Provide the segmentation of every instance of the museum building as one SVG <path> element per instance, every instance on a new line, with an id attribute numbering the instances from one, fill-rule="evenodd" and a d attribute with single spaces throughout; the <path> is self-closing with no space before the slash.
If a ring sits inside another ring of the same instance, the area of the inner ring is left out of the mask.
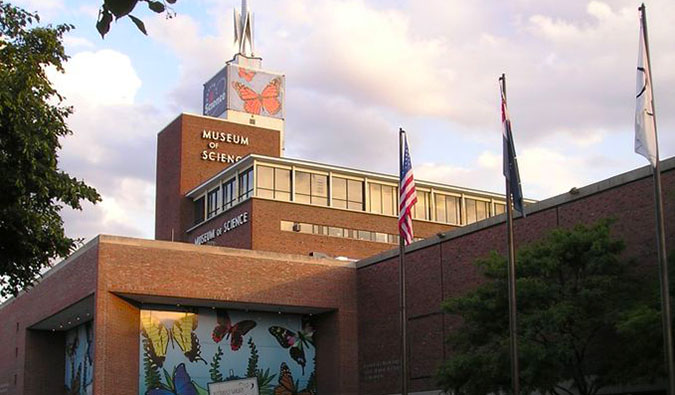
<path id="1" fill-rule="evenodd" d="M 283 157 L 285 76 L 262 69 L 261 60 L 245 49 L 250 13 L 244 6 L 234 19 L 242 49 L 226 66 L 204 85 L 203 115 L 181 113 L 157 135 L 155 240 L 100 235 L 46 272 L 35 286 L 0 305 L 0 394 L 208 394 L 220 384 L 255 377 L 259 394 L 390 394 L 399 391 L 399 365 L 397 176 Z M 505 250 L 504 199 L 500 194 L 416 180 L 418 202 L 413 211 L 416 242 L 410 245 L 407 262 L 410 360 L 410 390 L 419 393 L 439 393 L 432 374 L 440 362 L 452 355 L 443 338 L 457 326 L 457 319 L 441 313 L 441 300 L 467 291 L 482 281 L 471 261 L 494 250 Z M 516 241 L 520 244 L 535 240 L 551 229 L 614 216 L 616 233 L 627 241 L 627 255 L 644 262 L 654 259 L 651 181 L 647 166 L 540 202 L 527 201 L 527 217 L 515 220 Z M 662 166 L 666 223 L 675 223 L 675 159 L 667 159 Z M 673 230 L 668 228 L 668 246 L 673 242 Z"/>

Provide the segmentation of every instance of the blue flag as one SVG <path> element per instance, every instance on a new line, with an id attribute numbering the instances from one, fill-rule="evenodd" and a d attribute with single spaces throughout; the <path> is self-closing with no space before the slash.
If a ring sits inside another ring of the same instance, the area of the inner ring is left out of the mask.
<path id="1" fill-rule="evenodd" d="M 503 173 L 509 185 L 513 200 L 513 207 L 524 216 L 523 203 L 523 198 L 519 173 L 516 154 L 511 128 L 510 116 L 507 107 L 505 93 L 502 85 L 500 83 L 501 97 L 501 110 L 503 130 Z"/>

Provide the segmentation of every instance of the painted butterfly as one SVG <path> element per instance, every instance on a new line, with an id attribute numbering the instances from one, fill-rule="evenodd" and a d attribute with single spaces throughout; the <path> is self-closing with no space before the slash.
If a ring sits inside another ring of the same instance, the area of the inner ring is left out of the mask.
<path id="1" fill-rule="evenodd" d="M 249 82 L 253 79 L 256 74 L 256 72 L 255 71 L 244 69 L 246 68 L 239 67 L 238 69 L 238 73 L 239 77 L 244 79 Z"/>
<path id="2" fill-rule="evenodd" d="M 214 342 L 219 343 L 224 338 L 230 338 L 230 343 L 232 351 L 236 351 L 239 350 L 243 343 L 243 337 L 252 329 L 256 326 L 256 322 L 251 320 L 244 320 L 232 325 L 231 321 L 227 312 L 223 309 L 217 309 L 217 320 L 218 324 L 214 329 L 212 335 Z"/>
<path id="3" fill-rule="evenodd" d="M 148 345 L 148 352 L 149 356 L 157 365 L 161 367 L 165 359 L 169 341 L 177 345 L 190 362 L 201 361 L 206 362 L 201 356 L 200 346 L 198 337 L 194 332 L 198 325 L 198 316 L 193 313 L 186 313 L 181 317 L 173 321 L 170 332 L 163 323 L 149 311 L 141 311 L 141 323 L 142 327 L 141 332 Z"/>
<path id="4" fill-rule="evenodd" d="M 284 348 L 289 349 L 289 353 L 292 359 L 298 363 L 301 367 L 304 376 L 304 370 L 306 363 L 304 348 L 308 348 L 310 345 L 314 346 L 313 338 L 314 330 L 309 323 L 305 321 L 301 330 L 296 333 L 288 329 L 278 326 L 271 326 L 269 329 L 270 334 L 272 334 L 280 345 Z"/>
<path id="5" fill-rule="evenodd" d="M 146 395 L 198 395 L 199 393 L 189 374 L 188 374 L 184 363 L 181 363 L 174 369 L 171 381 L 169 381 L 168 373 L 166 373 L 167 379 L 167 385 L 162 384 L 163 388 L 159 388 L 151 389 L 146 392 Z"/>
<path id="6" fill-rule="evenodd" d="M 315 395 L 316 393 L 315 389 L 311 388 L 312 384 L 310 380 L 310 385 L 302 391 L 298 391 L 298 382 L 294 381 L 290 370 L 285 362 L 282 362 L 280 370 L 279 384 L 275 387 L 274 391 L 274 395 Z"/>
<path id="7" fill-rule="evenodd" d="M 248 113 L 259 115 L 263 108 L 269 115 L 276 115 L 281 109 L 281 102 L 278 100 L 281 92 L 281 77 L 274 78 L 263 90 L 261 94 L 259 94 L 249 87 L 236 81 L 233 82 L 232 85 L 240 98 L 244 103 L 244 110 Z"/>

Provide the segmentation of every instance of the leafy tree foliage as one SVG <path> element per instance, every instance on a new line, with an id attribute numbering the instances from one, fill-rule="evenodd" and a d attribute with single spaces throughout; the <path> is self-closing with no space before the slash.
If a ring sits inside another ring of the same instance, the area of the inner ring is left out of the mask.
<path id="1" fill-rule="evenodd" d="M 59 138 L 71 134 L 65 120 L 73 109 L 62 106 L 62 98 L 52 86 L 46 75 L 46 69 L 52 67 L 62 72 L 62 63 L 67 59 L 61 40 L 63 34 L 71 29 L 70 25 L 30 27 L 39 20 L 38 14 L 31 14 L 0 0 L 0 181 L 0 283 L 0 296 L 7 296 L 31 285 L 42 269 L 48 267 L 51 259 L 67 256 L 75 246 L 75 241 L 65 236 L 60 211 L 64 205 L 80 210 L 80 200 L 100 201 L 97 191 L 59 169 L 57 151 L 60 147 Z"/>
<path id="2" fill-rule="evenodd" d="M 159 1 L 155 0 L 104 0 L 99 12 L 98 20 L 96 26 L 103 39 L 109 31 L 111 23 L 113 19 L 117 20 L 124 17 L 128 17 L 144 35 L 148 35 L 145 26 L 142 20 L 130 14 L 140 2 L 144 2 L 150 10 L 156 13 L 165 13 L 167 18 L 172 18 L 176 14 L 168 4 L 174 4 L 177 0 L 163 0 Z"/>
<path id="3" fill-rule="evenodd" d="M 579 225 L 571 229 L 557 229 L 544 239 L 517 251 L 517 304 L 519 360 L 522 392 L 537 391 L 541 393 L 595 395 L 602 388 L 615 384 L 627 384 L 664 375 L 663 362 L 658 286 L 654 289 L 655 278 L 644 275 L 649 271 L 632 270 L 636 266 L 622 258 L 623 242 L 610 237 L 610 221 L 603 221 L 591 226 Z M 507 266 L 505 257 L 493 253 L 488 257 L 477 262 L 487 281 L 469 294 L 446 301 L 443 307 L 446 312 L 460 316 L 464 324 L 448 338 L 454 352 L 438 371 L 439 382 L 457 395 L 467 394 L 510 393 L 510 375 Z"/>

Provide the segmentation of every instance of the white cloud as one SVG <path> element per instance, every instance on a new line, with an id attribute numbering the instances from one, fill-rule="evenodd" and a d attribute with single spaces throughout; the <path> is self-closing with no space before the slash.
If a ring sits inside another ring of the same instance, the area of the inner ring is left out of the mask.
<path id="1" fill-rule="evenodd" d="M 141 81 L 134 69 L 128 56 L 119 52 L 111 50 L 101 50 L 94 52 L 80 52 L 73 56 L 65 65 L 65 73 L 51 72 L 50 78 L 61 93 L 68 99 L 69 103 L 75 104 L 79 107 L 89 107 L 119 105 L 130 105 L 134 103 L 134 98 L 141 85 Z"/>
<path id="2" fill-rule="evenodd" d="M 59 165 L 72 176 L 82 179 L 99 191 L 103 201 L 95 206 L 88 204 L 81 213 L 71 210 L 64 210 L 67 234 L 72 237 L 90 238 L 100 233 L 109 233 L 152 238 L 154 231 L 154 171 L 156 134 L 168 117 L 153 106 L 136 102 L 135 97 L 142 84 L 128 56 L 112 50 L 79 52 L 64 65 L 65 73 L 61 74 L 50 69 L 49 75 L 58 91 L 67 98 L 66 104 L 73 105 L 75 112 L 66 120 L 74 134 L 63 139 Z"/>

